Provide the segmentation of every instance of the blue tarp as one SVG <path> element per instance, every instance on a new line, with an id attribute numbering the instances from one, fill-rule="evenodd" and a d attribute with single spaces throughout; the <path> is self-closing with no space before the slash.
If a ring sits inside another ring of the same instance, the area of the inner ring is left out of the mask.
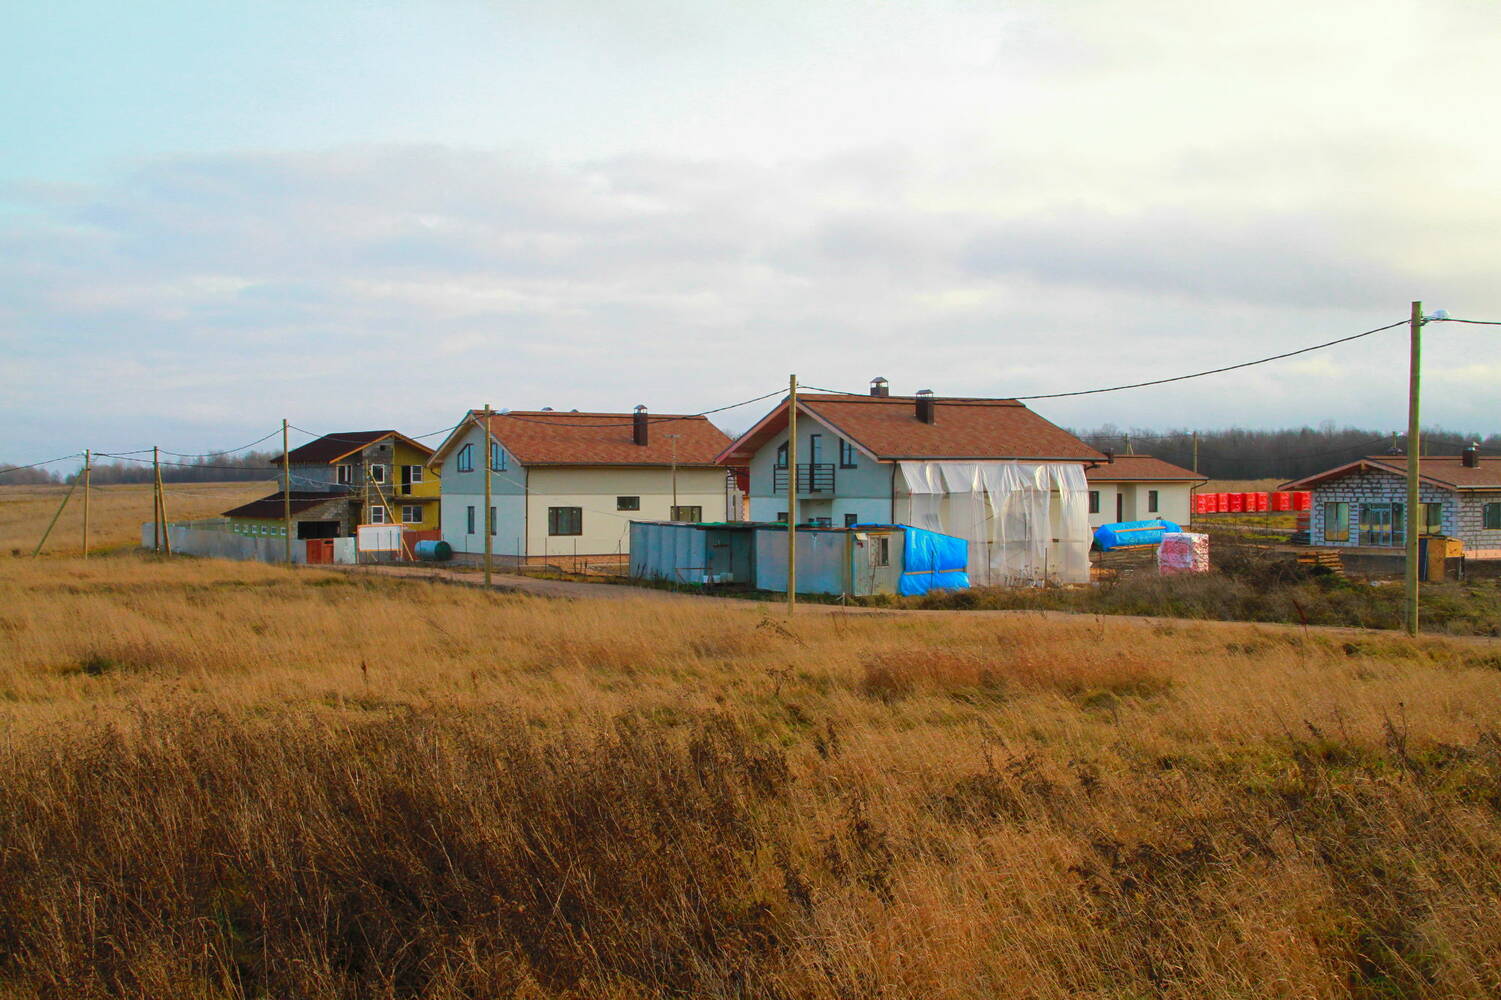
<path id="1" fill-rule="evenodd" d="M 970 586 L 967 570 L 968 542 L 963 539 L 909 526 L 904 527 L 903 572 L 898 585 L 898 594 L 905 596 L 922 595 L 932 590 L 964 589 Z"/>
<path id="2" fill-rule="evenodd" d="M 1181 531 L 1180 526 L 1173 522 L 1159 519 L 1144 521 L 1122 522 L 1105 524 L 1096 529 L 1094 535 L 1096 544 L 1102 551 L 1124 546 L 1153 545 L 1160 544 L 1164 533 Z"/>

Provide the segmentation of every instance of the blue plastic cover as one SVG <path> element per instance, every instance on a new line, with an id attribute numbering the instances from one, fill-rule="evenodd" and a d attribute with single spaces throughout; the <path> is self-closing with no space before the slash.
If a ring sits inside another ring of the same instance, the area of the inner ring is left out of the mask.
<path id="1" fill-rule="evenodd" d="M 1155 520 L 1109 523 L 1098 527 L 1094 534 L 1096 543 L 1101 550 L 1107 551 L 1119 547 L 1153 545 L 1161 544 L 1163 533 L 1182 531 L 1181 527 L 1173 522 L 1159 519 Z"/>
<path id="2" fill-rule="evenodd" d="M 909 526 L 904 527 L 903 572 L 898 583 L 898 594 L 905 596 L 921 595 L 933 590 L 964 589 L 970 586 L 967 570 L 968 542 L 963 539 Z"/>

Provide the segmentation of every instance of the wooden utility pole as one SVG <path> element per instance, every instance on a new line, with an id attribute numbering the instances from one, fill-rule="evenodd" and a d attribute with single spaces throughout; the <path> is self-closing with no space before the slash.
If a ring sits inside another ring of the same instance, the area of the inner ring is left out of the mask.
<path id="1" fill-rule="evenodd" d="M 488 588 L 492 585 L 493 562 L 493 541 L 495 526 L 492 511 L 492 469 L 491 406 L 488 402 L 484 407 L 482 429 L 484 473 L 484 508 L 483 512 L 484 536 L 484 586 Z"/>
<path id="2" fill-rule="evenodd" d="M 155 470 L 155 480 L 160 518 L 162 547 L 165 554 L 169 556 L 172 554 L 170 538 L 167 522 L 167 513 L 165 507 L 165 492 L 159 464 L 159 449 L 153 446 L 153 462 Z"/>
<path id="3" fill-rule="evenodd" d="M 291 483 L 288 430 L 288 422 L 284 417 L 282 432 L 284 454 L 283 459 L 284 530 L 285 536 L 285 561 L 289 566 L 293 563 L 292 540 L 291 501 L 290 497 Z"/>
<path id="4" fill-rule="evenodd" d="M 84 454 L 85 458 L 83 473 L 83 517 L 82 540 L 82 558 L 87 559 L 89 552 L 90 514 L 91 457 L 91 450 L 86 449 Z"/>
<path id="5" fill-rule="evenodd" d="M 795 612 L 796 594 L 796 529 L 798 521 L 798 450 L 797 427 L 797 376 L 792 374 L 789 381 L 788 422 L 788 487 L 787 537 L 788 541 L 787 562 L 787 610 L 790 618 Z"/>
<path id="6" fill-rule="evenodd" d="M 1409 410 L 1407 452 L 1406 545 L 1406 625 L 1409 635 L 1416 636 L 1419 628 L 1419 539 L 1418 535 L 1419 515 L 1420 433 L 1419 429 L 1421 353 L 1421 331 L 1423 323 L 1422 302 L 1415 301 L 1411 303 L 1410 340 Z"/>
<path id="7" fill-rule="evenodd" d="M 153 552 L 161 552 L 161 538 L 164 532 L 162 521 L 162 514 L 163 506 L 161 501 L 159 459 L 158 449 L 155 445 L 152 450 L 153 458 Z"/>

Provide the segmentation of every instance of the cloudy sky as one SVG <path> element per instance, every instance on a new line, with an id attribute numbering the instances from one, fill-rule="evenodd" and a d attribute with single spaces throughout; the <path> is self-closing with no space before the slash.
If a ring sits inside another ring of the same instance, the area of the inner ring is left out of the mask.
<path id="1" fill-rule="evenodd" d="M 696 412 L 773 391 L 794 371 L 807 384 L 859 390 L 880 374 L 899 392 L 1030 396 L 1208 369 L 1399 321 L 1415 297 L 1457 316 L 1501 320 L 1500 6 L 1490 0 L 921 2 L 644 0 L 212 2 L 54 0 L 9 6 L 0 45 L 0 413 L 7 430 L 0 458 L 29 462 L 81 448 L 198 450 L 244 443 L 288 419 L 314 432 L 391 425 L 415 434 L 452 424 L 468 405 Z M 1393 430 L 1405 422 L 1406 340 L 1400 328 L 1331 352 L 1172 386 L 1035 404 L 1049 418 L 1074 426 L 1225 427 L 1332 421 Z M 1452 427 L 1497 431 L 1498 332 L 1446 323 L 1427 328 L 1425 418 Z M 752 423 L 762 404 L 723 416 L 730 431 Z"/>

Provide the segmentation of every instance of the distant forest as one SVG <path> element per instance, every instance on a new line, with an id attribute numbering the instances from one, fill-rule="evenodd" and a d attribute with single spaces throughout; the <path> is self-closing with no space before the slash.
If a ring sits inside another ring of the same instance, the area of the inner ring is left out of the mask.
<path id="1" fill-rule="evenodd" d="M 161 454 L 161 474 L 164 483 L 180 483 L 272 480 L 279 475 L 279 468 L 272 465 L 282 457 L 278 452 L 250 452 L 233 455 L 201 457 L 185 457 Z M 151 459 L 148 452 L 137 461 L 106 460 L 94 462 L 90 483 L 95 486 L 119 484 L 150 483 L 153 478 Z M 72 484 L 80 477 L 79 469 L 72 469 L 65 473 L 50 473 L 44 469 L 10 469 L 6 464 L 0 462 L 0 485 Z"/>
<path id="2" fill-rule="evenodd" d="M 1405 434 L 1397 436 L 1359 428 L 1325 426 L 1318 428 L 1263 430 L 1230 429 L 1199 432 L 1198 470 L 1208 478 L 1238 480 L 1271 478 L 1296 479 L 1363 457 L 1396 451 L 1405 454 Z M 1108 425 L 1097 429 L 1073 432 L 1098 449 L 1155 456 L 1186 468 L 1194 468 L 1192 430 L 1161 432 L 1143 429 L 1124 430 Z M 1482 454 L 1501 455 L 1501 434 L 1458 433 L 1440 429 L 1425 429 L 1420 439 L 1423 454 L 1458 454 L 1468 442 L 1480 442 Z"/>

